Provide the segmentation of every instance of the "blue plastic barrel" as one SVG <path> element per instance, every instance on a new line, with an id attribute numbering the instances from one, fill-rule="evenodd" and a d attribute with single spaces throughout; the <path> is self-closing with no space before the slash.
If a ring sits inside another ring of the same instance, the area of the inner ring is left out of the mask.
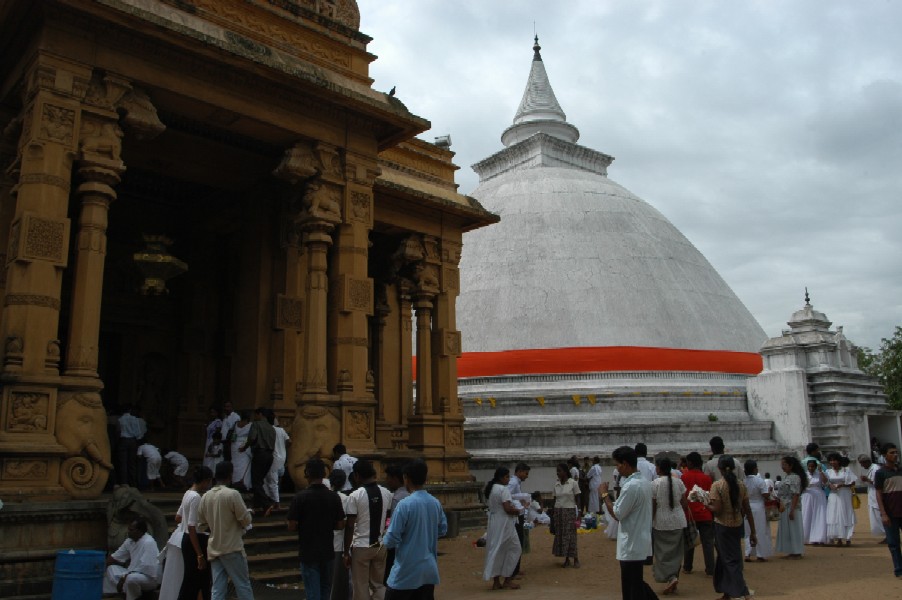
<path id="1" fill-rule="evenodd" d="M 86 550 L 57 551 L 52 592 L 52 600 L 99 600 L 102 596 L 102 587 L 105 568 L 105 553 L 101 551 Z"/>

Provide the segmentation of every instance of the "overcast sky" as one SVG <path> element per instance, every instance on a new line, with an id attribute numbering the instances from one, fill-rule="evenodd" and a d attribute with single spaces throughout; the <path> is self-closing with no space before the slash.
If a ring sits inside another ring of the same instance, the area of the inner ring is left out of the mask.
<path id="1" fill-rule="evenodd" d="M 370 68 L 376 90 L 397 87 L 397 97 L 434 126 L 422 139 L 451 134 L 461 193 L 471 193 L 479 181 L 469 166 L 501 149 L 500 134 L 511 123 L 523 93 L 531 64 L 534 22 L 551 85 L 568 118 L 581 132 L 580 144 L 615 156 L 608 176 L 659 209 L 690 239 L 721 274 L 771 337 L 779 335 L 791 313 L 803 306 L 804 287 L 808 286 L 814 307 L 827 315 L 856 344 L 877 348 L 902 320 L 902 1 L 741 2 L 602 0 L 359 0 L 362 31 L 374 38 L 367 49 L 379 57 Z"/>

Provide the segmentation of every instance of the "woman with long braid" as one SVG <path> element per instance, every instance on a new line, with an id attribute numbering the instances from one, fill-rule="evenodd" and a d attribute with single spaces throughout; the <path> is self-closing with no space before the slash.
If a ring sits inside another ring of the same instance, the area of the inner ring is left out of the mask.
<path id="1" fill-rule="evenodd" d="M 516 589 L 520 586 L 513 581 L 512 576 L 521 555 L 521 547 L 515 526 L 521 508 L 514 505 L 508 486 L 510 479 L 510 470 L 505 467 L 499 467 L 485 489 L 488 507 L 488 523 L 486 535 L 486 549 L 484 573 L 484 580 L 493 579 L 493 589 Z"/>
<path id="2" fill-rule="evenodd" d="M 744 533 L 744 518 L 749 520 L 750 527 L 749 544 L 757 546 L 757 537 L 754 518 L 749 505 L 747 489 L 735 474 L 736 464 L 732 456 L 723 455 L 719 458 L 718 467 L 723 478 L 713 484 L 709 493 L 709 508 L 714 516 L 715 526 L 715 544 L 717 551 L 714 578 L 714 590 L 722 594 L 721 600 L 728 600 L 739 597 L 749 600 L 752 594 L 745 583 L 743 572 L 743 561 L 741 543 Z"/>
<path id="3" fill-rule="evenodd" d="M 656 581 L 667 584 L 662 593 L 666 595 L 675 592 L 679 581 L 679 574 L 684 552 L 684 529 L 687 525 L 686 512 L 688 508 L 688 503 L 685 497 L 685 487 L 680 478 L 671 476 L 673 465 L 670 459 L 663 457 L 655 461 L 658 476 L 652 483 L 653 539 L 653 553 L 654 557 L 653 574 Z"/>

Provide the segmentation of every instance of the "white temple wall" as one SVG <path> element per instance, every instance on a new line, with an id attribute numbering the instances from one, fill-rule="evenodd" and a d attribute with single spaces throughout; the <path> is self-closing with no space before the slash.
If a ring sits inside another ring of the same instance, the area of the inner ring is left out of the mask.
<path id="1" fill-rule="evenodd" d="M 805 446 L 811 439 L 811 421 L 806 374 L 804 370 L 798 369 L 776 371 L 765 371 L 747 381 L 748 409 L 753 419 L 770 420 L 774 422 L 774 439 L 781 446 L 803 451 Z"/>

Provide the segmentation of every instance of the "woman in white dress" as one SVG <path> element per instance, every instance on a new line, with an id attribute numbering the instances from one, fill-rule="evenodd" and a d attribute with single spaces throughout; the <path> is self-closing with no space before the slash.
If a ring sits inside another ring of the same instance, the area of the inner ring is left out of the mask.
<path id="1" fill-rule="evenodd" d="M 195 482 L 184 495 L 176 516 L 177 525 L 161 554 L 164 558 L 163 576 L 158 600 L 178 600 L 185 576 L 186 568 L 182 547 L 186 537 L 189 538 L 196 557 L 196 570 L 201 571 L 208 568 L 197 534 L 197 511 L 201 497 L 212 485 L 213 472 L 208 467 L 198 467 L 195 471 Z"/>
<path id="2" fill-rule="evenodd" d="M 764 562 L 773 555 L 773 549 L 770 523 L 766 517 L 765 503 L 770 497 L 766 481 L 758 475 L 758 469 L 757 462 L 753 460 L 747 460 L 744 464 L 744 471 L 746 475 L 744 481 L 747 490 L 750 509 L 753 517 L 757 539 L 757 545 L 751 545 L 750 540 L 751 529 L 747 519 L 745 523 L 745 562 L 751 562 L 756 559 L 760 562 Z"/>
<path id="3" fill-rule="evenodd" d="M 841 456 L 837 453 L 832 453 L 827 456 L 830 467 L 826 472 L 827 482 L 831 491 L 827 501 L 827 539 L 832 543 L 849 546 L 854 532 L 855 516 L 851 501 L 852 489 L 855 483 L 855 477 L 847 467 L 841 466 Z"/>
<path id="4" fill-rule="evenodd" d="M 492 589 L 517 589 L 521 587 L 513 581 L 512 575 L 521 555 L 521 547 L 515 526 L 520 510 L 519 504 L 515 506 L 508 488 L 510 473 L 506 467 L 499 467 L 495 472 L 493 479 L 486 486 L 485 493 L 488 503 L 488 523 L 486 535 L 486 550 L 484 572 L 484 580 L 493 579 Z"/>
<path id="5" fill-rule="evenodd" d="M 234 436 L 231 442 L 231 461 L 233 465 L 233 472 L 232 479 L 233 487 L 239 487 L 243 486 L 245 490 L 251 490 L 251 467 L 252 449 L 248 448 L 242 453 L 238 449 L 246 445 L 251 426 L 249 411 L 241 411 L 241 417 L 234 427 Z"/>
<path id="6" fill-rule="evenodd" d="M 588 509 L 592 514 L 596 514 L 600 512 L 600 501 L 598 492 L 598 488 L 602 482 L 602 469 L 599 456 L 593 457 L 593 465 L 588 471 L 587 476 L 589 480 Z"/>
<path id="7" fill-rule="evenodd" d="M 827 523 L 826 519 L 827 505 L 827 498 L 824 490 L 826 479 L 817 460 L 812 459 L 806 462 L 808 485 L 802 495 L 803 537 L 806 544 L 821 545 L 827 543 Z"/>

